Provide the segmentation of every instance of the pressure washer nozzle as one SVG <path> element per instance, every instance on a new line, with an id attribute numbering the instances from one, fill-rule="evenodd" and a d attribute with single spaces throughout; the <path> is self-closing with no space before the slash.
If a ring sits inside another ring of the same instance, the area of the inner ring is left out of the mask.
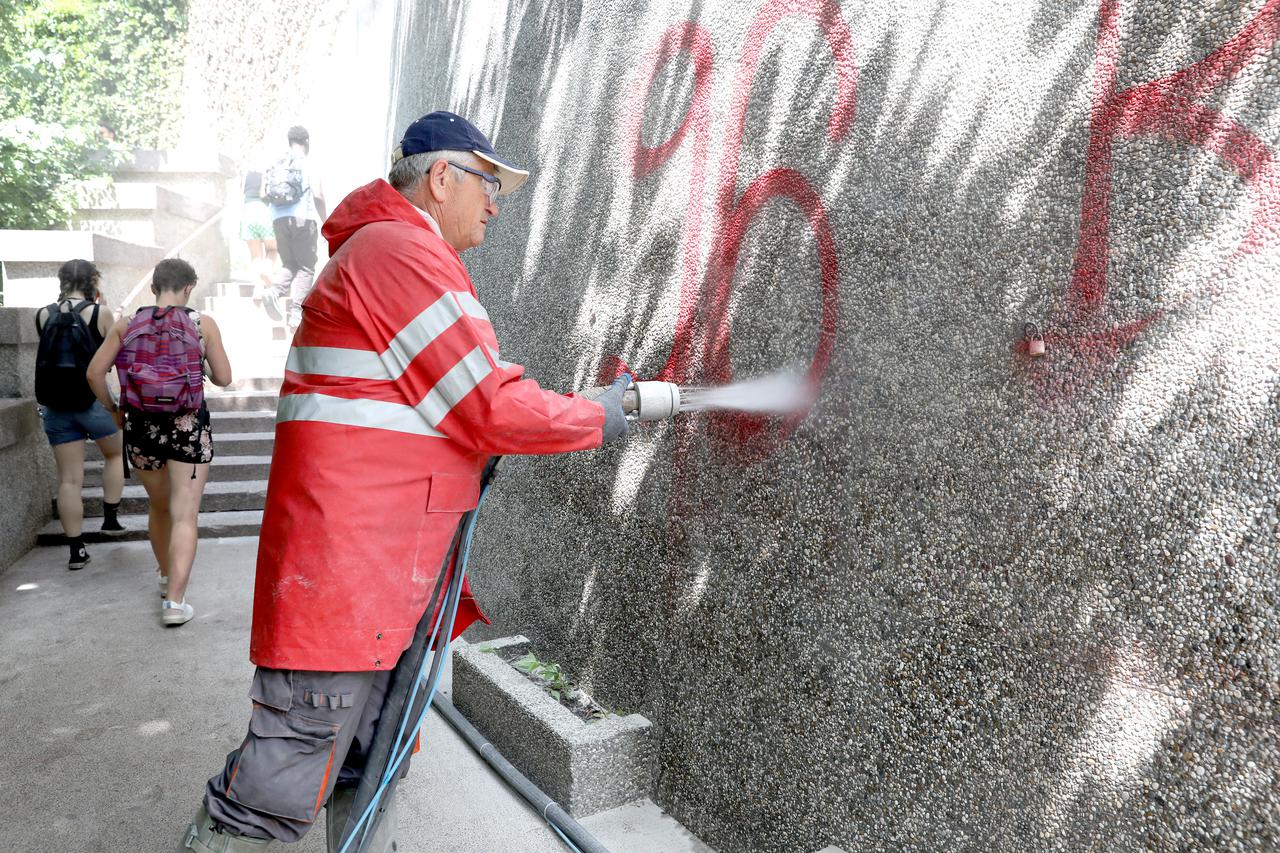
<path id="1" fill-rule="evenodd" d="M 639 381 L 631 384 L 624 393 L 622 406 L 625 412 L 639 420 L 654 421 L 673 417 L 680 412 L 680 388 L 673 383 L 661 381 Z"/>

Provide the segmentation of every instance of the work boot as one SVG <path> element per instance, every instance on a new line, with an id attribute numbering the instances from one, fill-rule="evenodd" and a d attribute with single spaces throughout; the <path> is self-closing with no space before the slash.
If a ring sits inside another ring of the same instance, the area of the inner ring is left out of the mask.
<path id="1" fill-rule="evenodd" d="M 344 785 L 335 787 L 326 806 L 326 834 L 329 853 L 339 853 L 342 846 L 342 833 L 346 826 L 355 798 L 357 787 L 353 785 Z M 396 801 L 394 793 L 384 795 L 385 810 L 382 815 L 375 834 L 367 849 L 371 853 L 393 853 L 398 850 L 398 826 Z M 355 850 L 354 844 L 348 849 L 348 853 Z M 376 812 L 370 815 L 370 820 L 377 816 Z"/>
<path id="2" fill-rule="evenodd" d="M 178 853 L 189 851 L 196 853 L 261 853 L 272 843 L 272 839 L 260 839 L 247 837 L 220 830 L 218 824 L 211 818 L 202 802 L 192 822 L 185 831 L 178 849 Z"/>

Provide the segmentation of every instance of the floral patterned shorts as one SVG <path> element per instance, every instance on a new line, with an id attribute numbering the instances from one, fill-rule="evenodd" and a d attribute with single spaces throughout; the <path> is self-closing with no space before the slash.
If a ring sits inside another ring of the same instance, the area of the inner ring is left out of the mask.
<path id="1" fill-rule="evenodd" d="M 168 460 L 192 464 L 210 463 L 213 458 L 212 434 L 208 409 L 202 406 L 201 410 L 176 414 L 146 413 L 125 409 L 124 442 L 130 465 L 140 471 L 160 470 Z"/>

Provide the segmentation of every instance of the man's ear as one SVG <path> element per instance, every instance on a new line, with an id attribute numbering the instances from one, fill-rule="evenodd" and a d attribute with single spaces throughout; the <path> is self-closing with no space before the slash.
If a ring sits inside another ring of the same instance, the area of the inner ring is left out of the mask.
<path id="1" fill-rule="evenodd" d="M 432 199 L 438 203 L 445 201 L 447 194 L 448 170 L 450 165 L 444 160 L 438 160 L 431 166 L 426 177 L 428 194 Z"/>

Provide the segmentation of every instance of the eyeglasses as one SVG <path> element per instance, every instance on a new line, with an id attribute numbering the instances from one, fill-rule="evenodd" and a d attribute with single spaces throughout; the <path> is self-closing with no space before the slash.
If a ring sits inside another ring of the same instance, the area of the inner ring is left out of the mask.
<path id="1" fill-rule="evenodd" d="M 495 199 L 501 188 L 501 182 L 498 178 L 485 173 L 476 169 L 465 166 L 452 161 L 447 161 L 450 165 L 463 171 L 478 176 L 483 180 L 482 189 L 491 203 Z"/>

